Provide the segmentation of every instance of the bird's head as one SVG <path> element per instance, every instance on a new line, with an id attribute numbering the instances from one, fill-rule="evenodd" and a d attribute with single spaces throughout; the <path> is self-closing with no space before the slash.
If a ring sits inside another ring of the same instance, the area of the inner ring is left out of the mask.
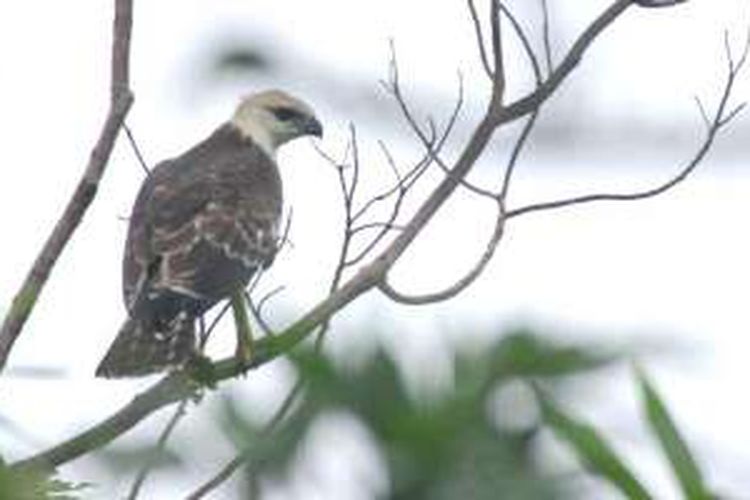
<path id="1" fill-rule="evenodd" d="M 265 150 L 271 157 L 275 156 L 277 148 L 289 141 L 305 135 L 322 136 L 322 126 L 311 107 L 302 101 L 280 90 L 268 90 L 247 96 L 242 99 L 233 116 L 231 122 L 244 137 L 248 137 Z"/>

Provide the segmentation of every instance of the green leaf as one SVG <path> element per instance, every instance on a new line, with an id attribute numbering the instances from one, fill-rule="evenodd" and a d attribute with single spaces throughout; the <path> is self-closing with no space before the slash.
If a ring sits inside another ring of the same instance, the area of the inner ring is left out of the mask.
<path id="1" fill-rule="evenodd" d="M 645 412 L 651 428 L 658 439 L 675 475 L 687 500 L 705 500 L 715 498 L 709 491 L 705 484 L 700 470 L 686 443 L 679 432 L 665 405 L 653 386 L 644 373 L 638 370 L 638 375 Z"/>
<path id="2" fill-rule="evenodd" d="M 579 458 L 592 473 L 600 475 L 623 493 L 629 500 L 650 500 L 652 497 L 624 464 L 605 440 L 592 426 L 577 420 L 567 415 L 557 407 L 549 397 L 543 395 L 537 389 L 537 394 L 540 404 L 544 421 L 561 439 L 569 443 Z"/>
<path id="3" fill-rule="evenodd" d="M 573 346 L 559 345 L 529 331 L 524 329 L 519 329 L 504 335 L 494 348 L 491 354 L 491 359 L 497 376 L 547 377 L 552 378 L 578 374 L 601 368 L 618 360 L 622 354 L 606 352 L 593 346 Z"/>
<path id="4" fill-rule="evenodd" d="M 0 464 L 0 498 L 18 500 L 76 500 L 80 498 L 78 494 L 83 490 L 92 486 L 88 483 L 74 483 L 59 479 L 55 476 L 56 472 L 45 472 L 33 470 L 12 470 Z"/>

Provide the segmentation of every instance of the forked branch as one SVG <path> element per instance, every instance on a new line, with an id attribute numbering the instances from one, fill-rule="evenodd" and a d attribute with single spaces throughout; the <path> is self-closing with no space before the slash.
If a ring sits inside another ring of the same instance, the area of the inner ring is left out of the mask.
<path id="1" fill-rule="evenodd" d="M 703 105 L 698 101 L 699 110 L 706 129 L 704 140 L 694 155 L 678 173 L 661 184 L 645 190 L 628 193 L 612 193 L 590 194 L 571 198 L 531 204 L 513 209 L 509 209 L 506 215 L 509 219 L 530 213 L 556 209 L 600 201 L 630 201 L 644 199 L 659 195 L 671 189 L 686 179 L 696 168 L 709 152 L 720 130 L 731 122 L 745 107 L 745 102 L 730 108 L 729 101 L 733 91 L 738 75 L 746 63 L 750 49 L 750 34 L 749 32 L 739 58 L 735 59 L 728 44 L 725 49 L 727 61 L 727 72 L 725 82 L 718 105 L 713 115 L 710 119 Z"/>

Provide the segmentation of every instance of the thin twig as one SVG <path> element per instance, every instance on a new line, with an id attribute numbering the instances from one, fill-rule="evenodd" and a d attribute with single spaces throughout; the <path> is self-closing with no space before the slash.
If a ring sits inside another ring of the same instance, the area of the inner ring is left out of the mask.
<path id="1" fill-rule="evenodd" d="M 206 322 L 204 315 L 198 317 L 199 334 L 198 339 L 199 339 L 198 346 L 198 350 L 201 354 L 204 352 L 206 343 L 208 339 L 208 334 Z"/>
<path id="2" fill-rule="evenodd" d="M 704 158 L 709 151 L 719 131 L 731 121 L 743 107 L 742 104 L 727 112 L 728 102 L 735 84 L 737 76 L 744 65 L 746 60 L 743 52 L 743 57 L 736 61 L 732 60 L 729 65 L 725 85 L 718 106 L 707 130 L 705 139 L 694 155 L 677 174 L 661 184 L 649 189 L 630 193 L 609 193 L 585 195 L 566 199 L 532 204 L 507 211 L 508 219 L 529 213 L 555 209 L 599 201 L 633 201 L 657 196 L 671 189 L 683 181 L 691 174 Z M 750 47 L 750 34 L 747 41 Z M 730 58 L 732 52 L 728 52 Z"/>
<path id="3" fill-rule="evenodd" d="M 280 285 L 263 295 L 256 305 L 254 300 L 251 297 L 249 292 L 246 292 L 246 297 L 252 313 L 256 321 L 264 332 L 265 335 L 271 336 L 275 335 L 273 330 L 263 317 L 263 309 L 267 303 L 269 303 L 270 299 L 282 292 L 287 288 L 283 285 Z"/>
<path id="4" fill-rule="evenodd" d="M 403 194 L 405 180 L 401 175 L 391 154 L 387 147 L 381 140 L 377 142 L 386 159 L 386 163 L 390 168 L 394 175 L 396 182 L 390 187 L 381 193 L 371 197 L 355 212 L 351 216 L 351 221 L 354 222 L 361 218 L 376 204 L 387 200 L 392 197 L 395 193 Z M 416 171 L 411 170 L 409 174 Z"/>
<path id="5" fill-rule="evenodd" d="M 96 194 L 100 181 L 103 176 L 119 131 L 132 104 L 134 98 L 129 86 L 129 67 L 130 39 L 132 24 L 132 0 L 116 0 L 113 31 L 110 106 L 106 119 L 82 177 L 56 225 L 42 248 L 19 290 L 16 294 L 0 328 L 0 372 L 4 368 L 11 350 L 34 307 L 59 257 L 79 225 Z"/>
<path id="6" fill-rule="evenodd" d="M 688 0 L 631 0 L 642 7 L 651 8 L 672 7 L 672 6 L 686 2 Z"/>
<path id="7" fill-rule="evenodd" d="M 290 234 L 293 218 L 294 212 L 292 207 L 290 207 L 286 219 L 282 235 L 276 246 L 276 252 L 277 254 L 282 251 L 285 247 L 289 246 L 290 248 L 294 248 L 294 245 L 289 236 Z M 256 275 L 259 279 L 263 270 L 263 268 Z"/>
<path id="8" fill-rule="evenodd" d="M 201 335 L 201 342 L 204 346 L 208 340 L 211 334 L 218 325 L 223 318 L 231 307 L 231 303 L 227 300 L 222 307 L 219 313 L 214 317 L 212 321 L 209 325 L 205 330 L 205 334 Z"/>
<path id="9" fill-rule="evenodd" d="M 151 174 L 150 170 L 143 156 L 132 132 L 130 128 L 124 120 L 122 126 L 126 133 L 126 135 L 133 151 L 142 169 L 147 177 Z"/>
<path id="10" fill-rule="evenodd" d="M 402 175 L 397 167 L 394 159 L 387 147 L 382 141 L 378 141 L 379 146 L 386 159 L 386 162 L 394 174 L 395 181 L 393 185 L 387 188 L 382 192 L 369 198 L 351 217 L 352 222 L 356 222 L 368 213 L 373 206 L 379 203 L 384 202 L 390 199 L 395 195 L 396 199 L 393 205 L 399 205 L 406 196 L 408 191 L 412 188 L 427 170 L 431 162 L 430 156 L 427 153 Z"/>
<path id="11" fill-rule="evenodd" d="M 505 202 L 510 186 L 513 174 L 517 165 L 517 161 L 524 146 L 536 122 L 536 120 L 539 114 L 539 110 L 538 110 L 531 114 L 524 127 L 519 137 L 516 141 L 507 165 L 505 171 L 499 195 L 498 194 L 499 199 Z"/>
<path id="12" fill-rule="evenodd" d="M 463 80 L 459 77 L 459 95 L 454 110 L 439 141 L 427 136 L 419 125 L 402 93 L 399 80 L 398 66 L 395 55 L 392 51 L 391 70 L 391 81 L 389 89 L 411 129 L 422 144 L 429 159 L 441 168 L 446 175 L 452 175 L 451 170 L 440 157 L 439 153 L 446 141 L 456 121 L 463 103 Z M 455 179 L 461 186 L 478 195 L 494 199 L 496 194 L 472 183 L 461 177 Z"/>
<path id="13" fill-rule="evenodd" d="M 496 221 L 493 233 L 480 258 L 467 274 L 452 285 L 441 291 L 420 295 L 407 295 L 399 292 L 392 287 L 385 278 L 379 283 L 378 288 L 389 298 L 399 303 L 411 305 L 423 305 L 443 301 L 454 297 L 464 290 L 476 280 L 482 273 L 487 265 L 491 260 L 503 235 L 505 218 L 502 207 L 502 203 L 498 203 L 499 212 Z"/>
<path id="14" fill-rule="evenodd" d="M 442 291 L 419 295 L 407 295 L 399 292 L 391 286 L 385 278 L 381 281 L 378 287 L 385 295 L 396 302 L 412 305 L 422 305 L 447 300 L 459 294 L 477 279 L 492 258 L 498 245 L 502 238 L 505 218 L 503 207 L 517 161 L 535 123 L 540 109 L 538 107 L 527 121 L 511 153 L 505 172 L 500 193 L 496 194 L 465 182 L 461 182 L 464 186 L 478 194 L 495 199 L 498 204 L 499 212 L 496 224 L 490 239 L 480 259 L 464 277 Z M 542 76 L 539 64 L 531 46 L 529 39 L 512 12 L 500 2 L 492 2 L 497 8 L 492 10 L 493 26 L 499 24 L 499 17 L 501 13 L 508 18 L 516 34 L 520 40 L 532 67 L 538 88 L 542 82 Z M 447 172 L 447 166 L 436 156 L 434 161 Z M 496 51 L 501 51 L 500 42 L 496 39 L 494 45 Z M 496 64 L 502 64 L 502 56 L 498 60 L 496 54 Z M 411 122 L 407 107 L 407 120 Z M 494 37 L 500 37 L 498 29 Z M 429 146 L 426 141 L 422 141 L 424 145 Z M 411 127 L 418 132 L 418 127 Z M 504 86 L 504 81 L 499 84 Z"/>
<path id="15" fill-rule="evenodd" d="M 505 170 L 498 199 L 504 205 L 519 156 L 535 124 L 541 109 L 541 105 L 532 112 L 524 127 L 520 135 L 515 143 Z M 519 22 L 511 11 L 507 9 L 501 4 L 502 13 L 507 17 L 517 36 L 521 42 L 534 75 L 537 88 L 541 86 L 543 77 L 537 57 L 532 47 L 528 37 Z"/>
<path id="16" fill-rule="evenodd" d="M 516 34 L 532 67 L 532 70 L 534 74 L 537 88 L 542 84 L 542 74 L 537 56 L 533 49 L 529 37 L 523 28 L 520 22 L 513 13 L 501 3 L 499 6 L 500 10 L 504 16 L 508 19 Z"/>
<path id="17" fill-rule="evenodd" d="M 478 15 L 474 1 L 475 0 L 467 0 L 468 7 L 474 28 L 481 62 L 487 76 L 492 80 L 494 79 L 492 67 L 491 69 L 486 52 L 484 38 L 482 30 L 481 22 Z"/>
<path id="18" fill-rule="evenodd" d="M 550 18 L 547 0 L 541 0 L 542 20 L 542 25 L 543 41 L 545 60 L 547 72 L 547 75 L 551 75 L 553 66 L 551 45 L 550 40 Z"/>
<path id="19" fill-rule="evenodd" d="M 351 234 L 353 236 L 361 232 L 377 229 L 387 229 L 388 231 L 395 230 L 402 230 L 405 228 L 401 225 L 385 222 L 372 222 L 364 224 L 352 228 Z"/>
<path id="20" fill-rule="evenodd" d="M 356 128 L 352 122 L 349 126 L 350 131 L 352 152 L 353 164 L 352 174 L 348 192 L 348 196 L 349 200 L 353 200 L 355 197 L 356 191 L 358 184 L 360 170 L 359 157 Z"/>
<path id="21" fill-rule="evenodd" d="M 147 457 L 146 462 L 140 470 L 135 479 L 126 500 L 135 500 L 138 496 L 140 490 L 148 475 L 158 461 L 160 455 L 163 451 L 170 436 L 176 427 L 178 422 L 184 414 L 188 399 L 183 399 L 178 406 L 162 432 L 154 449 L 151 455 Z"/>
<path id="22" fill-rule="evenodd" d="M 701 115 L 704 124 L 707 130 L 710 130 L 711 126 L 711 121 L 705 108 L 701 100 L 698 96 L 694 96 L 694 99 Z"/>

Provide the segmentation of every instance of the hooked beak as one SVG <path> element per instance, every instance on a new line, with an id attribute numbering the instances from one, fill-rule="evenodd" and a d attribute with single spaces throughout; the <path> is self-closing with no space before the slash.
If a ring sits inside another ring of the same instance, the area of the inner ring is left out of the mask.
<path id="1" fill-rule="evenodd" d="M 312 135 L 316 137 L 321 138 L 323 134 L 323 129 L 322 125 L 318 119 L 314 117 L 309 117 L 305 119 L 302 125 L 302 129 L 304 134 L 308 135 Z"/>

